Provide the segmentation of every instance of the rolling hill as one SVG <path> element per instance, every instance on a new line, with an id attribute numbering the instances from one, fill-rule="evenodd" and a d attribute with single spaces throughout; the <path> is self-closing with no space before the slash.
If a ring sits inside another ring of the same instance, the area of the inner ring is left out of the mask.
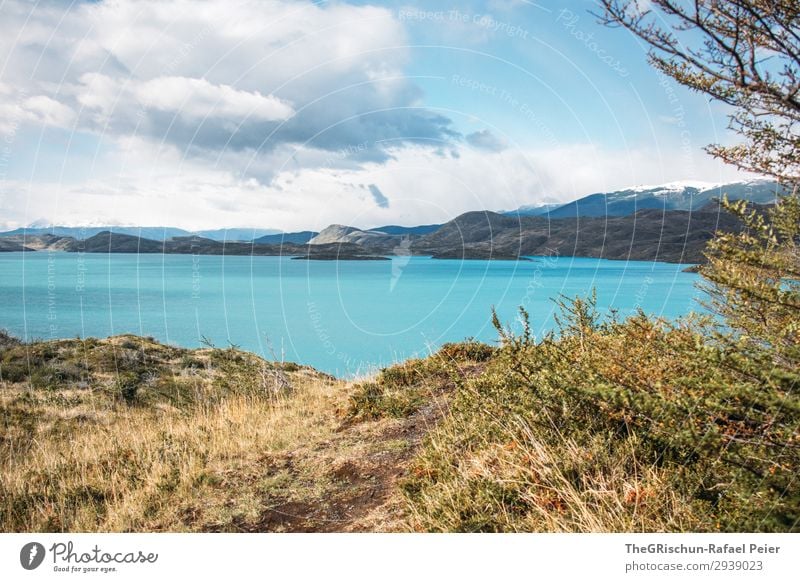
<path id="1" fill-rule="evenodd" d="M 259 244 L 306 244 L 319 233 L 315 231 L 301 231 L 299 232 L 272 234 L 259 237 L 254 239 L 252 243 Z"/>
<path id="2" fill-rule="evenodd" d="M 690 263 L 702 262 L 705 245 L 716 230 L 736 231 L 740 226 L 737 220 L 720 209 L 719 205 L 711 203 L 702 209 L 694 211 L 645 209 L 627 216 L 552 219 L 547 216 L 511 216 L 488 212 L 472 212 L 464 214 L 442 226 L 439 230 L 416 241 L 412 247 L 414 254 L 427 254 L 437 258 L 502 258 L 551 255 Z"/>
<path id="3" fill-rule="evenodd" d="M 69 237 L 79 240 L 85 240 L 103 232 L 112 232 L 117 234 L 142 237 L 148 239 L 161 241 L 176 237 L 194 235 L 219 241 L 250 241 L 257 237 L 272 235 L 281 232 L 274 229 L 236 228 L 227 228 L 198 231 L 194 232 L 174 227 L 102 226 L 87 226 L 83 227 L 63 226 L 39 226 L 35 223 L 30 227 L 20 228 L 0 233 L 0 237 L 4 238 L 18 236 L 32 237 L 30 236 L 50 235 L 64 237 Z"/>

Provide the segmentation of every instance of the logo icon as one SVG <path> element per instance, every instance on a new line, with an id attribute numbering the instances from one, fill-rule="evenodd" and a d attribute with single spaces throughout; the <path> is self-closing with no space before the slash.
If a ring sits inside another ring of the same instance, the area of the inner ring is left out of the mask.
<path id="1" fill-rule="evenodd" d="M 20 552 L 20 562 L 23 568 L 27 570 L 33 570 L 39 567 L 42 563 L 45 557 L 45 549 L 43 545 L 37 542 L 30 542 L 23 546 Z"/>
<path id="2" fill-rule="evenodd" d="M 409 236 L 404 236 L 399 244 L 392 249 L 392 252 L 395 256 L 391 263 L 392 271 L 390 283 L 390 292 L 392 292 L 397 284 L 406 266 L 410 263 L 412 254 L 411 249 L 412 242 Z"/>

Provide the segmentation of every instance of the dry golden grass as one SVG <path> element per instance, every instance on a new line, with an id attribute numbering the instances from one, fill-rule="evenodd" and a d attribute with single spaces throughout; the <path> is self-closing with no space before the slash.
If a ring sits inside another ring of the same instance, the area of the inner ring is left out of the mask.
<path id="1" fill-rule="evenodd" d="M 0 342 L 0 531 L 392 531 L 404 528 L 403 505 L 396 483 L 437 413 L 430 406 L 405 418 L 379 418 L 355 424 L 347 413 L 355 386 L 304 367 L 267 362 L 251 354 L 232 349 L 188 350 L 162 345 L 150 339 L 125 336 L 99 340 L 64 340 L 26 344 Z"/>
<path id="2" fill-rule="evenodd" d="M 418 531 L 601 532 L 691 531 L 699 526 L 688 499 L 682 499 L 667 482 L 665 470 L 638 462 L 635 450 L 609 452 L 609 441 L 599 436 L 594 442 L 582 445 L 561 436 L 554 445 L 551 434 L 547 440 L 537 437 L 536 432 L 522 422 L 498 425 L 492 437 L 484 439 L 461 451 L 455 464 L 452 457 L 453 445 L 471 428 L 459 425 L 459 419 L 451 417 L 429 436 L 425 452 L 415 460 L 407 483 L 409 528 Z M 428 483 L 420 488 L 418 482 Z"/>
<path id="3" fill-rule="evenodd" d="M 527 402 L 526 392 L 505 389 L 506 367 L 493 353 L 454 352 L 452 347 L 428 358 L 392 367 L 369 381 L 350 384 L 299 366 L 270 363 L 235 349 L 182 350 L 140 338 L 125 337 L 83 342 L 72 340 L 0 347 L 0 531 L 543 531 L 564 532 L 681 531 L 707 529 L 690 498 L 675 486 L 675 473 L 641 460 L 636 436 L 620 440 L 599 431 L 562 435 L 554 422 L 543 423 L 545 411 Z M 379 389 L 366 397 L 365 386 Z"/>
<path id="4" fill-rule="evenodd" d="M 213 407 L 199 406 L 187 411 L 171 410 L 119 409 L 102 422 L 87 424 L 68 441 L 57 438 L 36 439 L 28 454 L 6 460 L 0 478 L 0 521 L 3 531 L 176 531 L 226 527 L 232 520 L 255 518 L 269 483 L 262 480 L 258 469 L 270 455 L 297 447 L 300 443 L 323 438 L 335 429 L 336 383 L 324 379 L 310 378 L 297 383 L 294 392 L 275 401 L 255 397 L 233 396 Z"/>
<path id="5" fill-rule="evenodd" d="M 77 388 L 69 385 L 38 390 L 23 382 L 0 384 L 0 408 L 5 422 L 0 426 L 0 531 L 170 531 L 236 529 L 236 523 L 254 520 L 263 509 L 264 499 L 281 486 L 281 476 L 267 470 L 272 457 L 311 442 L 328 439 L 339 424 L 337 409 L 344 405 L 343 383 L 305 369 L 281 373 L 282 382 L 289 382 L 280 390 L 227 392 L 213 384 L 218 370 L 204 369 L 188 374 L 167 365 L 170 384 L 209 394 L 216 389 L 220 397 L 177 405 L 171 399 L 150 399 L 146 404 L 126 403 L 108 394 L 114 379 L 95 372 L 92 387 Z M 116 338 L 94 347 L 99 350 L 119 346 Z M 194 354 L 201 361 L 208 358 L 209 350 Z"/>

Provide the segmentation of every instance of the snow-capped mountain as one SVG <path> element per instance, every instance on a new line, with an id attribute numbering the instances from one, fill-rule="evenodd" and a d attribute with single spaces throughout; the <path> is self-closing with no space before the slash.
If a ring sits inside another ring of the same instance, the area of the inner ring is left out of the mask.
<path id="1" fill-rule="evenodd" d="M 551 218 L 559 218 L 601 216 L 625 216 L 643 209 L 696 210 L 725 195 L 732 200 L 745 199 L 759 204 L 773 203 L 781 189 L 778 184 L 769 180 L 748 180 L 724 184 L 694 181 L 680 181 L 657 185 L 640 185 L 613 192 L 592 194 L 571 202 L 561 205 L 524 206 L 517 210 L 504 214 L 537 215 L 545 215 Z M 551 207 L 543 211 L 547 206 Z"/>
<path id="2" fill-rule="evenodd" d="M 524 205 L 513 211 L 502 212 L 502 214 L 516 214 L 524 216 L 537 216 L 546 214 L 553 210 L 563 206 L 563 203 L 540 203 L 538 204 Z"/>

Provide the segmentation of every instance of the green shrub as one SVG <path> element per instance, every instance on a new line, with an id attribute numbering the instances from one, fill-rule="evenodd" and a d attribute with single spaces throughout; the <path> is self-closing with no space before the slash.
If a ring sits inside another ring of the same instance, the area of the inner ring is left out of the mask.
<path id="1" fill-rule="evenodd" d="M 393 417 L 397 418 L 412 415 L 427 400 L 421 390 L 408 389 L 404 390 L 393 390 L 375 382 L 365 382 L 357 386 L 350 399 L 350 418 L 361 420 L 375 419 L 383 417 Z"/>
<path id="2" fill-rule="evenodd" d="M 133 404 L 136 402 L 138 393 L 141 386 L 141 377 L 132 372 L 123 372 L 116 375 L 115 386 L 118 395 L 126 404 Z"/>
<path id="3" fill-rule="evenodd" d="M 30 378 L 31 385 L 35 388 L 40 388 L 54 390 L 61 388 L 82 380 L 87 377 L 85 369 L 80 365 L 73 362 L 55 360 L 45 365 L 41 365 L 33 369 Z"/>
<path id="4" fill-rule="evenodd" d="M 350 401 L 348 416 L 352 419 L 360 420 L 384 417 L 404 417 L 415 413 L 422 405 L 443 394 L 452 390 L 462 381 L 466 371 L 462 366 L 487 361 L 493 353 L 493 348 L 473 341 L 469 341 L 462 344 L 446 344 L 435 354 L 427 358 L 409 360 L 383 369 L 374 380 L 357 385 Z"/>
<path id="5" fill-rule="evenodd" d="M 448 418 L 431 435 L 404 485 L 415 528 L 479 531 L 582 530 L 658 530 L 795 531 L 800 519 L 800 490 L 793 483 L 800 471 L 797 437 L 800 432 L 800 406 L 796 364 L 781 351 L 779 360 L 766 341 L 738 352 L 737 330 L 716 328 L 709 318 L 690 318 L 673 323 L 638 315 L 623 322 L 598 317 L 594 297 L 560 302 L 559 330 L 534 343 L 523 311 L 524 331 L 516 335 L 498 325 L 502 345 L 480 377 L 459 387 Z M 605 469 L 587 481 L 581 459 L 586 453 Z M 619 503 L 606 507 L 593 494 L 602 487 Z M 557 500 L 542 495 L 541 491 L 558 491 Z M 627 483 L 627 490 L 612 487 L 612 482 Z M 639 499 L 647 499 L 646 520 Z M 608 450 L 602 461 L 593 450 Z M 556 513 L 541 510 L 552 505 Z"/>
<path id="6" fill-rule="evenodd" d="M 436 357 L 465 362 L 485 362 L 491 359 L 495 352 L 495 348 L 487 344 L 471 339 L 464 340 L 466 341 L 455 343 L 446 343 L 437 351 Z"/>
<path id="7" fill-rule="evenodd" d="M 13 383 L 26 381 L 28 379 L 30 367 L 27 362 L 21 361 L 11 361 L 9 362 L 0 362 L 0 381 Z"/>
<path id="8" fill-rule="evenodd" d="M 181 369 L 192 369 L 197 370 L 201 369 L 205 367 L 205 362 L 199 358 L 187 354 L 181 357 L 180 364 Z"/>
<path id="9" fill-rule="evenodd" d="M 8 331 L 4 329 L 0 329 L 0 351 L 6 348 L 15 346 L 20 344 L 20 340 L 8 333 Z"/>

